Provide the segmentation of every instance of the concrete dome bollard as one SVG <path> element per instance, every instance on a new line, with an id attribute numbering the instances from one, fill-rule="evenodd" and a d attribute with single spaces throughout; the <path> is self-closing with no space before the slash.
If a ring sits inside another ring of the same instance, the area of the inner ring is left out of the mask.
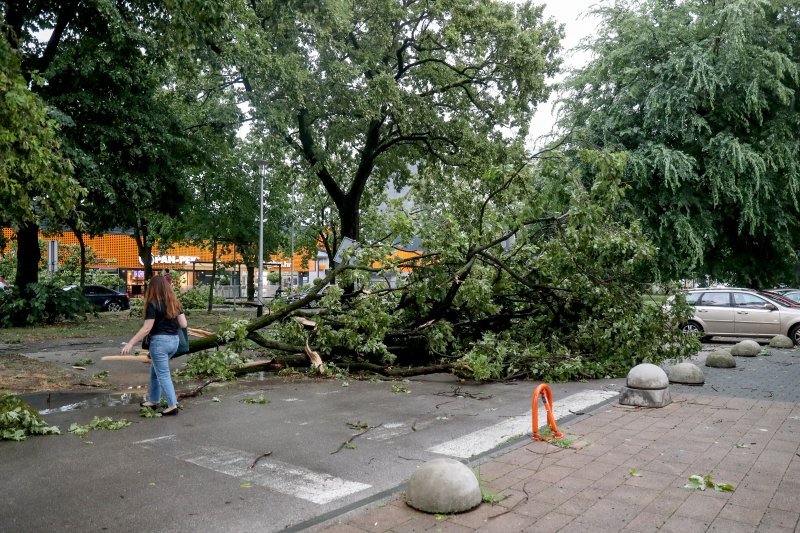
<path id="1" fill-rule="evenodd" d="M 428 461 L 418 468 L 410 478 L 406 492 L 406 503 L 412 507 L 421 511 L 440 514 L 457 513 L 467 511 L 475 507 L 481 503 L 482 497 L 479 483 L 475 475 L 467 466 L 456 460 L 448 458 L 441 458 Z"/>
<path id="2" fill-rule="evenodd" d="M 704 382 L 704 375 L 701 369 L 695 364 L 688 362 L 683 362 L 670 367 L 668 374 L 669 383 L 676 383 L 692 385 L 702 385 Z"/>
<path id="3" fill-rule="evenodd" d="M 705 365 L 709 367 L 722 368 L 732 368 L 736 367 L 736 363 L 735 359 L 728 350 L 718 350 L 708 354 L 706 358 Z"/>
<path id="4" fill-rule="evenodd" d="M 794 342 L 788 337 L 784 335 L 775 335 L 769 342 L 769 346 L 776 348 L 794 348 Z"/>
<path id="5" fill-rule="evenodd" d="M 745 340 L 738 343 L 731 348 L 731 354 L 735 356 L 754 357 L 761 352 L 761 347 L 756 341 L 750 340 Z"/>
<path id="6" fill-rule="evenodd" d="M 620 398 L 620 404 L 625 405 L 645 407 L 663 407 L 671 403 L 671 397 L 668 386 L 669 382 L 666 372 L 658 366 L 644 362 L 630 370 L 627 377 L 626 385 L 623 389 Z"/>

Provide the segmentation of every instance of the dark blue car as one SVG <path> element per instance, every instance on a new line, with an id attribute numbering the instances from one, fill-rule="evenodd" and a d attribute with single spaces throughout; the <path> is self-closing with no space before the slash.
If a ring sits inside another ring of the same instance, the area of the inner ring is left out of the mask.
<path id="1" fill-rule="evenodd" d="M 101 311 L 118 311 L 127 310 L 131 307 L 128 295 L 106 287 L 97 285 L 85 285 L 83 289 L 83 295 L 85 299 L 96 307 Z M 65 290 L 77 289 L 76 286 L 65 287 Z"/>

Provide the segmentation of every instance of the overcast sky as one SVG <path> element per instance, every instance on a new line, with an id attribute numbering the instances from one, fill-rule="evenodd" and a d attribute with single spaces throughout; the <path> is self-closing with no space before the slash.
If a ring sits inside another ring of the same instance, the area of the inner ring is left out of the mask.
<path id="1" fill-rule="evenodd" d="M 566 70 L 572 67 L 584 65 L 588 58 L 586 54 L 575 53 L 571 51 L 585 38 L 591 35 L 597 21 L 587 15 L 590 7 L 602 2 L 602 0 L 539 0 L 545 6 L 545 16 L 553 18 L 564 25 L 565 36 L 562 42 L 564 62 L 562 69 Z M 539 105 L 532 124 L 527 143 L 532 149 L 545 143 L 539 138 L 551 132 L 555 120 L 553 106 L 556 95 L 552 95 L 550 101 Z M 556 80 L 549 80 L 552 84 L 562 78 Z"/>

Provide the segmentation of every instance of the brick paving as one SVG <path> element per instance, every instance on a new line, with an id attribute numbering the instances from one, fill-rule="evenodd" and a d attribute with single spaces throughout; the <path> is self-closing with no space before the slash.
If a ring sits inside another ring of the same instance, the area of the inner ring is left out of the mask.
<path id="1" fill-rule="evenodd" d="M 800 532 L 800 383 L 797 378 L 798 357 L 793 349 L 765 363 L 768 358 L 752 358 L 727 375 L 705 367 L 707 384 L 702 388 L 672 387 L 673 404 L 657 410 L 609 404 L 560 428 L 568 435 L 581 437 L 590 443 L 581 449 L 562 449 L 546 443 L 529 441 L 471 466 L 478 471 L 485 490 L 504 497 L 497 505 L 483 504 L 470 512 L 454 515 L 436 516 L 416 511 L 405 504 L 402 494 L 352 511 L 317 528 L 329 533 L 400 532 L 511 532 L 516 531 L 577 533 L 718 531 L 723 532 Z M 733 484 L 735 492 L 700 491 L 683 488 L 691 474 L 711 474 L 715 482 Z M 762 373 L 761 388 L 745 377 Z M 789 383 L 785 370 L 791 366 L 794 382 Z"/>

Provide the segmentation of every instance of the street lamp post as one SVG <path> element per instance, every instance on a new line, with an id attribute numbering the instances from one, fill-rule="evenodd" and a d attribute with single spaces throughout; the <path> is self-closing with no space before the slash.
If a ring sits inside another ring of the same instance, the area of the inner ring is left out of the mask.
<path id="1" fill-rule="evenodd" d="M 293 291 L 295 287 L 294 284 L 294 249 L 295 227 L 295 213 L 294 182 L 292 182 L 291 193 L 291 254 L 290 277 L 290 291 Z"/>
<path id="2" fill-rule="evenodd" d="M 258 299 L 257 316 L 261 316 L 263 312 L 263 238 L 264 216 L 264 181 L 267 171 L 267 161 L 259 160 L 258 162 L 260 179 L 259 222 L 258 264 Z"/>

